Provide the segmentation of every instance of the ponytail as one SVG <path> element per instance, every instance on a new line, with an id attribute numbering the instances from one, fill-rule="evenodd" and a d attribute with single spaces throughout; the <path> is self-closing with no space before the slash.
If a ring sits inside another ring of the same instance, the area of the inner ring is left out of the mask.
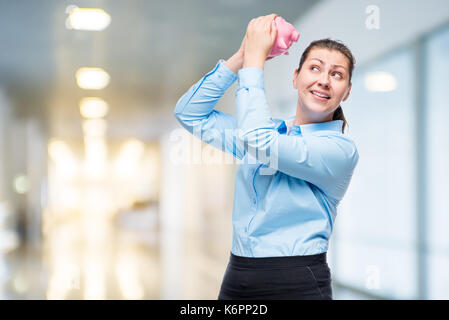
<path id="1" fill-rule="evenodd" d="M 342 132 L 343 133 L 346 126 L 347 122 L 344 115 L 341 105 L 339 105 L 337 109 L 334 112 L 332 121 L 333 120 L 341 120 L 343 121 Z"/>

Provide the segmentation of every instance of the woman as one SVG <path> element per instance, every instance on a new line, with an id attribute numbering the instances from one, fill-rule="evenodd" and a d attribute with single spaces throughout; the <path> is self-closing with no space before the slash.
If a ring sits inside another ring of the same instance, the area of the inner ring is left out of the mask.
<path id="1" fill-rule="evenodd" d="M 312 42 L 302 55 L 299 66 L 294 72 L 293 86 L 298 92 L 296 115 L 285 121 L 272 118 L 264 90 L 264 64 L 276 37 L 275 13 L 251 20 L 239 50 L 226 61 L 220 60 L 212 71 L 207 74 L 184 94 L 176 105 L 175 116 L 185 128 L 206 142 L 242 160 L 237 173 L 234 198 L 233 221 L 233 238 L 230 260 L 225 273 L 218 299 L 332 299 L 331 276 L 326 258 L 326 254 L 336 215 L 336 208 L 346 191 L 358 160 L 358 154 L 354 142 L 343 134 L 346 123 L 340 103 L 348 98 L 351 88 L 351 78 L 354 62 L 352 54 L 343 44 L 328 39 Z M 219 99 L 237 78 L 239 83 L 236 95 L 236 117 L 213 109 Z"/>

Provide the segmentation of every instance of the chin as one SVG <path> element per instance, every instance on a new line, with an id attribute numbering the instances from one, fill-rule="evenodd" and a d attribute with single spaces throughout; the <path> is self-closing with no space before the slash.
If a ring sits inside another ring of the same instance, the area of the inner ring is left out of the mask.
<path id="1" fill-rule="evenodd" d="M 312 105 L 310 106 L 305 106 L 306 111 L 307 109 L 307 114 L 309 115 L 309 119 L 315 122 L 317 122 L 330 121 L 324 119 L 329 119 L 330 115 L 334 112 L 332 108 L 326 108 L 322 106 L 318 106 Z"/>
<path id="2" fill-rule="evenodd" d="M 306 105 L 306 109 L 311 113 L 323 116 L 323 115 L 327 115 L 331 113 L 333 109 L 333 108 L 330 107 L 326 105 L 319 104 L 313 103 L 309 103 L 311 104 Z"/>
<path id="3" fill-rule="evenodd" d="M 325 119 L 329 117 L 329 115 L 333 113 L 334 111 L 338 106 L 331 106 L 327 103 L 323 104 L 324 103 L 315 102 L 317 101 L 307 99 L 308 97 L 305 99 L 301 99 L 301 105 L 304 111 L 305 109 L 309 115 L 310 118 L 317 122 L 322 122 L 322 119 Z"/>

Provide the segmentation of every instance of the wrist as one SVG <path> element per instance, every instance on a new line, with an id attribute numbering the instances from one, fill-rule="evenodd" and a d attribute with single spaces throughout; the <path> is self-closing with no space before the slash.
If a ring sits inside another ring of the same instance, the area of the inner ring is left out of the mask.
<path id="1" fill-rule="evenodd" d="M 244 56 L 243 63 L 243 68 L 248 68 L 252 67 L 259 68 L 263 70 L 264 68 L 265 59 L 263 56 L 257 55 L 253 55 L 247 54 Z"/>
<path id="2" fill-rule="evenodd" d="M 227 60 L 224 62 L 226 66 L 236 74 L 237 74 L 240 69 L 242 68 L 243 64 L 243 59 L 244 57 L 243 52 L 242 52 L 239 50 L 232 56 Z"/>

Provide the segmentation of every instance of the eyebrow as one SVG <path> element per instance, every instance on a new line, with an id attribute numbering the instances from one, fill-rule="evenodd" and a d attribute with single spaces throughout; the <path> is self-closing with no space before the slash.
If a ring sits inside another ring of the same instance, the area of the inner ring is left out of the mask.
<path id="1" fill-rule="evenodd" d="M 346 69 L 345 67 L 341 65 L 337 65 L 334 64 L 330 66 L 336 67 L 340 67 L 346 70 Z M 317 60 L 322 64 L 323 64 L 325 63 L 321 60 L 317 58 L 312 58 L 309 60 Z"/>

